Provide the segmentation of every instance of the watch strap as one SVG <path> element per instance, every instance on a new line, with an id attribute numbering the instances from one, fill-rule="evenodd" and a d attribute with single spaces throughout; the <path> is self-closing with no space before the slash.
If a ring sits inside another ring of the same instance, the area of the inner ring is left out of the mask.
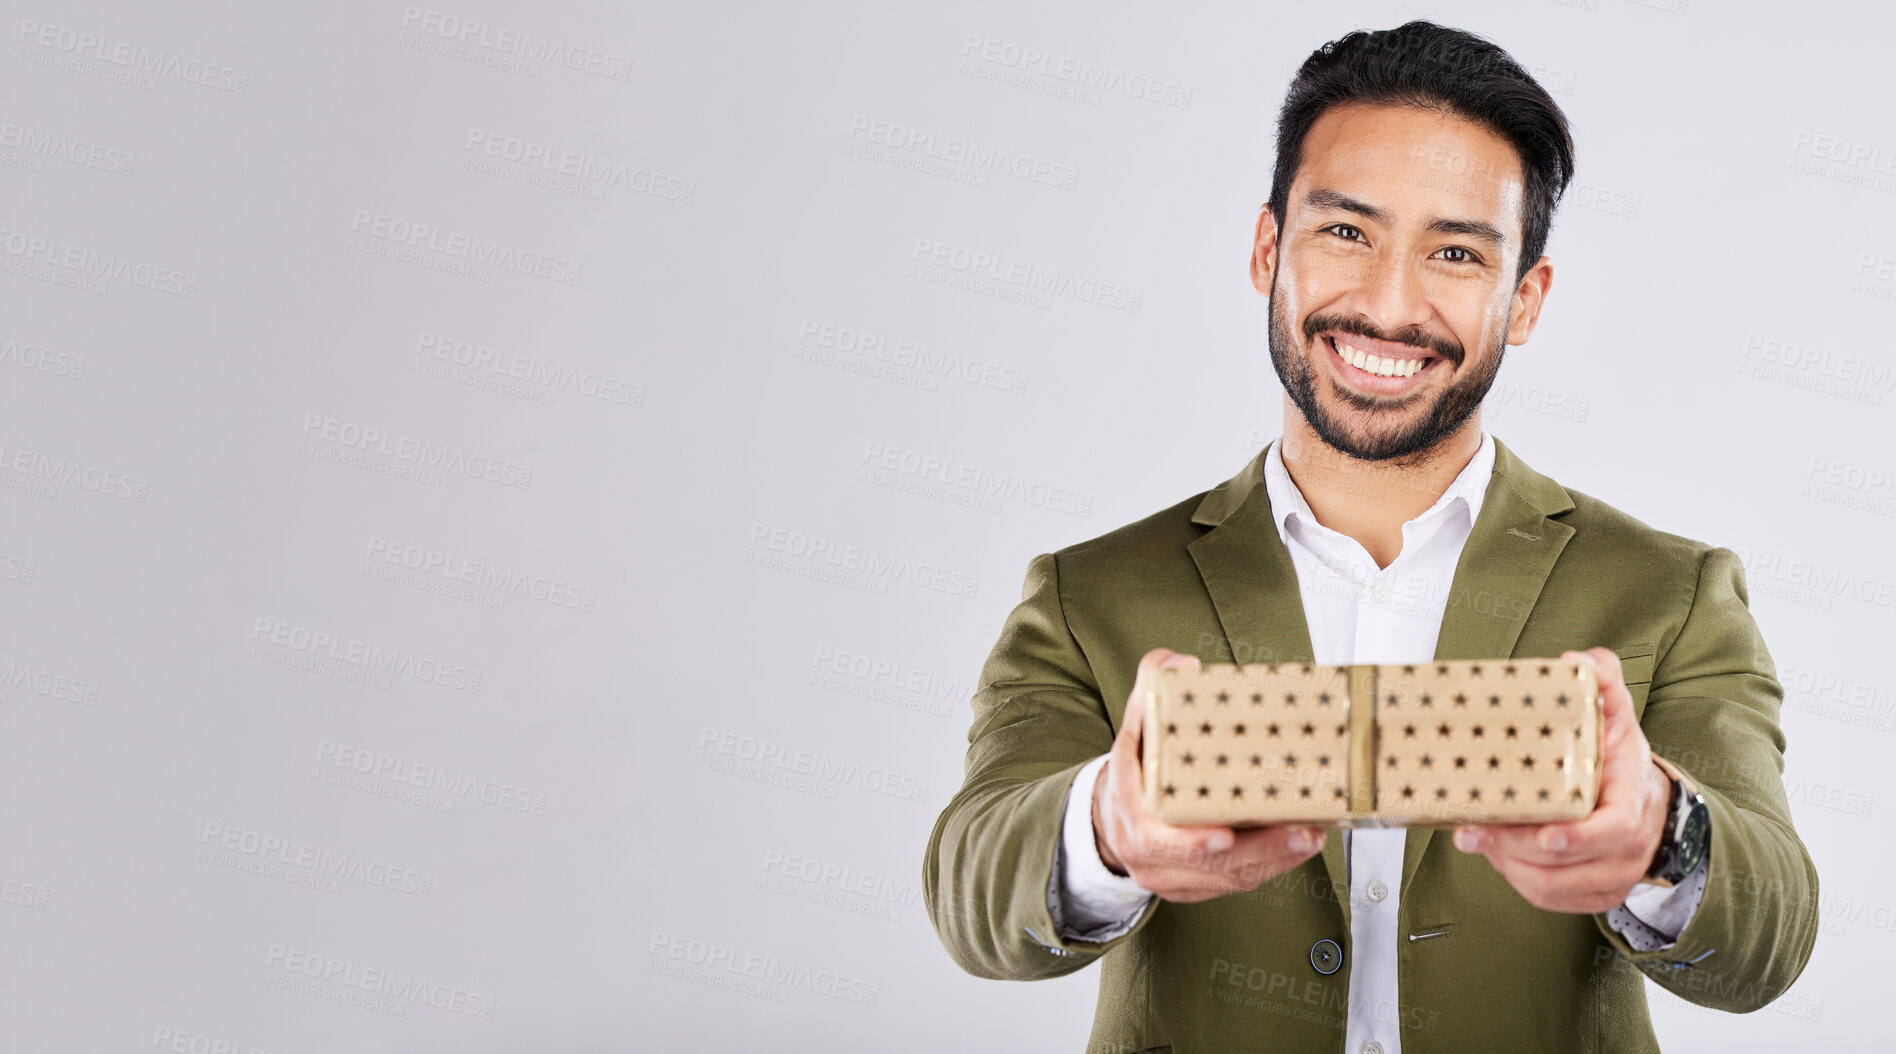
<path id="1" fill-rule="evenodd" d="M 1701 794 L 1699 788 L 1695 782 L 1673 763 L 1654 752 L 1651 756 L 1653 762 L 1674 781 L 1684 786 L 1688 794 L 1693 795 Z"/>
<path id="2" fill-rule="evenodd" d="M 1655 765 L 1668 776 L 1671 782 L 1668 793 L 1665 818 L 1658 848 L 1642 882 L 1668 889 L 1684 879 L 1684 874 L 1676 874 L 1677 846 L 1677 832 L 1682 820 L 1694 803 L 1702 797 L 1695 782 L 1674 764 L 1654 752 L 1651 756 Z"/>
<path id="3" fill-rule="evenodd" d="M 1687 785 L 1674 775 L 1669 783 L 1660 841 L 1640 883 L 1669 889 L 1677 883 L 1669 874 L 1676 856 L 1676 832 L 1681 804 Z M 1654 761 L 1659 760 L 1655 754 Z"/>

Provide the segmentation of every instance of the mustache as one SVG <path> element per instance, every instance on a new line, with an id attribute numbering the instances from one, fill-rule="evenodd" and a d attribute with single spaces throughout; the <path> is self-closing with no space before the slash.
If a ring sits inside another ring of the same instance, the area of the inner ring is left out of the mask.
<path id="1" fill-rule="evenodd" d="M 1359 317 L 1337 317 L 1313 315 L 1305 320 L 1305 342 L 1314 341 L 1319 333 L 1332 332 L 1348 334 L 1393 344 L 1425 349 L 1458 367 L 1463 361 L 1466 352 L 1458 342 L 1434 335 L 1415 327 L 1387 333 L 1372 323 Z"/>

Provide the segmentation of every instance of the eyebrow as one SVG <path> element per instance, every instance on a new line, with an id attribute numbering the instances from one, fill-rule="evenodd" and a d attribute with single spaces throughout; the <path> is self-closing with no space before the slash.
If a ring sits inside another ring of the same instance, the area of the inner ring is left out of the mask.
<path id="1" fill-rule="evenodd" d="M 1337 191 L 1326 189 L 1315 189 L 1306 194 L 1304 204 L 1309 208 L 1352 212 L 1381 224 L 1388 225 L 1392 219 L 1385 210 Z M 1499 229 L 1488 223 L 1478 220 L 1431 217 L 1425 225 L 1425 229 L 1440 233 L 1466 236 L 1487 242 L 1498 250 L 1505 244 L 1505 237 Z"/>

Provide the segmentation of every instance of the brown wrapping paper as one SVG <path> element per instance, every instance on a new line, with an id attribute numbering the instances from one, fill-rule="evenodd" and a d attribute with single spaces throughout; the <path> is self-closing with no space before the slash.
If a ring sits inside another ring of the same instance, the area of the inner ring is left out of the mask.
<path id="1" fill-rule="evenodd" d="M 1201 670 L 1162 669 L 1148 698 L 1142 748 L 1142 779 L 1148 807 L 1166 823 L 1248 826 L 1292 823 L 1325 826 L 1438 826 L 1558 822 L 1588 816 L 1597 798 L 1603 743 L 1603 709 L 1593 668 L 1588 662 L 1527 658 L 1345 666 L 1314 664 L 1209 664 Z"/>

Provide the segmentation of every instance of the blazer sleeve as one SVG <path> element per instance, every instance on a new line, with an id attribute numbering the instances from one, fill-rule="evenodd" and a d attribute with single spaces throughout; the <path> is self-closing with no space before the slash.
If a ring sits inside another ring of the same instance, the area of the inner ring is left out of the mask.
<path id="1" fill-rule="evenodd" d="M 1030 560 L 1020 603 L 1011 611 L 985 664 L 974 697 L 964 783 L 939 816 L 927 844 L 923 877 L 924 902 L 931 921 L 952 959 L 970 974 L 986 978 L 1028 980 L 1059 976 L 1075 972 L 1142 929 L 1160 903 L 1154 897 L 1126 932 L 1100 942 L 1064 937 L 1057 931 L 1049 903 L 1067 793 L 1081 767 L 1110 750 L 1115 732 L 1089 662 L 1068 627 L 1061 599 L 1056 555 L 1044 553 Z"/>
<path id="2" fill-rule="evenodd" d="M 1795 831 L 1782 779 L 1785 738 L 1778 720 L 1784 690 L 1749 607 L 1742 566 L 1735 552 L 1711 547 L 1702 558 L 1696 590 L 1681 629 L 1657 661 L 1641 724 L 1654 752 L 1674 763 L 1700 786 L 1711 816 L 1710 854 L 1703 901 L 1674 944 L 1659 950 L 1638 952 L 1598 914 L 1594 919 L 1605 938 L 1660 986 L 1695 1004 L 1733 1012 L 1749 1012 L 1767 1005 L 1790 987 L 1808 962 L 1819 928 L 1818 879 L 1811 857 Z"/>

